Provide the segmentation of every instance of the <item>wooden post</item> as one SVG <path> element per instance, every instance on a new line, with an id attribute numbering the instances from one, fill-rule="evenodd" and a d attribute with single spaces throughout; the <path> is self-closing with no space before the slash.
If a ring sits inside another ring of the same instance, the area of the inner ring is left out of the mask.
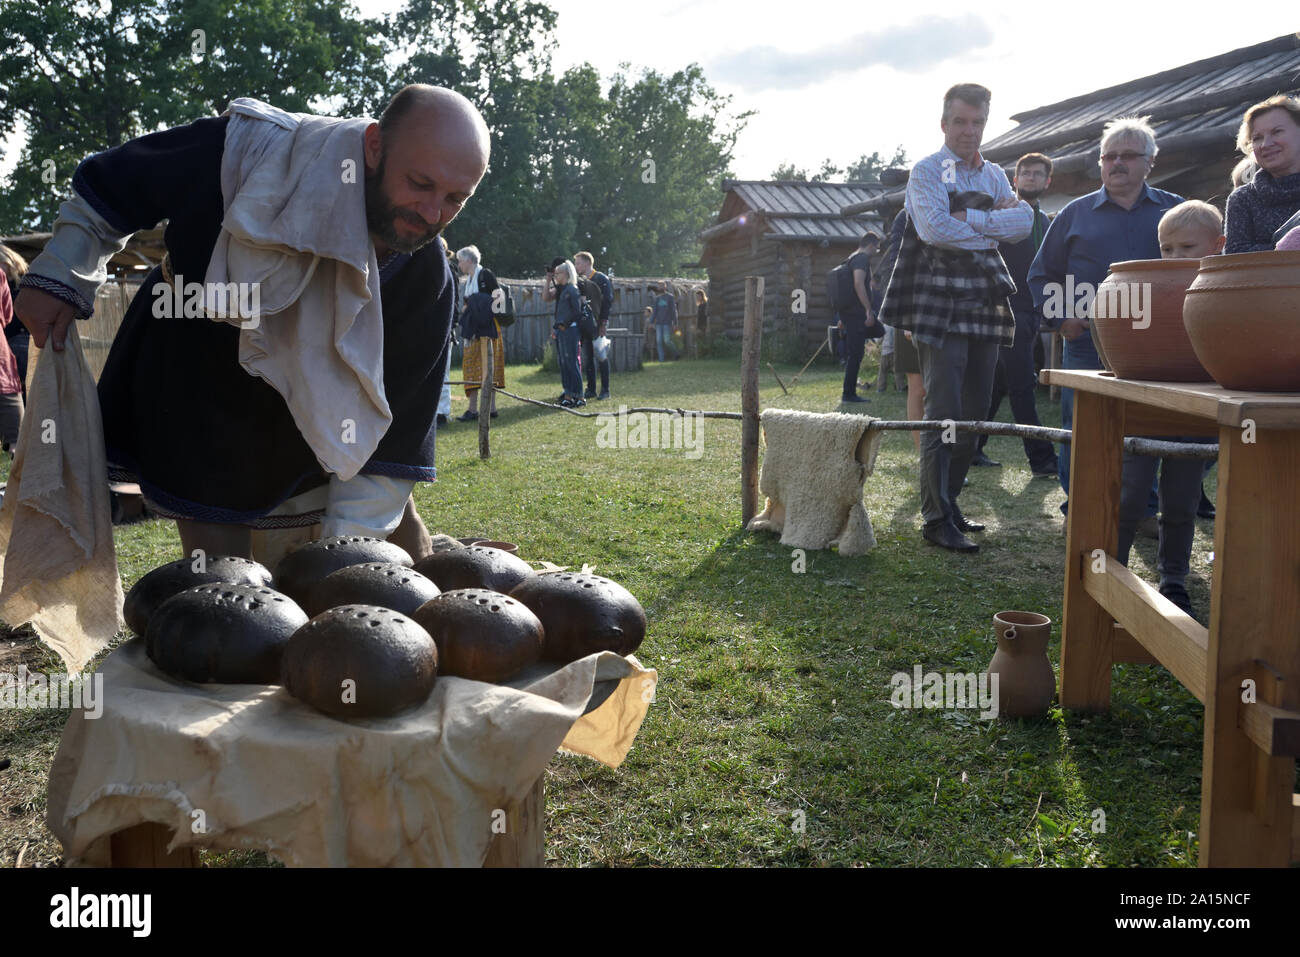
<path id="1" fill-rule="evenodd" d="M 1113 617 L 1085 590 L 1084 577 L 1100 549 L 1101 561 L 1113 561 L 1118 542 L 1118 515 L 1121 489 L 1124 404 L 1117 399 L 1076 389 L 1071 465 L 1060 664 L 1060 704 L 1065 709 L 1102 712 L 1109 709 L 1113 658 Z"/>
<path id="2" fill-rule="evenodd" d="M 545 866 L 545 807 L 543 783 L 545 774 L 537 779 L 527 795 L 519 802 L 506 808 L 505 831 L 495 835 L 484 863 L 484 868 L 537 868 Z"/>
<path id="3" fill-rule="evenodd" d="M 1051 354 L 1048 358 L 1048 368 L 1063 368 L 1063 338 L 1059 332 L 1053 332 L 1051 340 Z M 1060 385 L 1051 385 L 1049 391 L 1049 397 L 1052 402 L 1060 402 Z"/>
<path id="4" fill-rule="evenodd" d="M 1260 661 L 1285 678 L 1300 675 L 1300 646 L 1295 637 L 1300 604 L 1294 584 L 1294 571 L 1300 561 L 1300 517 L 1297 466 L 1300 461 L 1300 433 L 1293 429 L 1260 429 L 1251 442 L 1244 441 L 1241 427 L 1221 425 L 1215 550 L 1207 664 L 1199 862 L 1203 866 L 1287 866 L 1291 859 L 1295 757 L 1263 754 L 1239 727 L 1244 677 L 1262 678 Z M 1300 681 L 1260 682 L 1255 700 L 1290 710 L 1300 709 Z"/>
<path id="5" fill-rule="evenodd" d="M 760 431 L 759 404 L 759 366 L 762 326 L 764 277 L 748 276 L 746 283 L 742 354 L 742 526 L 746 526 L 759 510 L 759 435 Z"/>
<path id="6" fill-rule="evenodd" d="M 485 336 L 478 340 L 479 344 L 483 377 L 479 400 L 479 452 L 481 461 L 490 459 L 490 416 L 494 394 L 494 368 L 492 340 Z"/>

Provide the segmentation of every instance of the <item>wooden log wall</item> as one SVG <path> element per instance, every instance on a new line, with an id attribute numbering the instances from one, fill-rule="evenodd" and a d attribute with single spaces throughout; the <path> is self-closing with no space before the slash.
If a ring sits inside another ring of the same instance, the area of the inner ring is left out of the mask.
<path id="1" fill-rule="evenodd" d="M 753 241 L 752 236 L 725 237 L 709 245 L 709 265 L 710 315 L 714 325 L 730 338 L 739 339 L 743 329 L 743 315 L 746 276 L 761 275 L 766 280 L 763 325 L 765 335 L 800 336 L 807 351 L 815 350 L 826 335 L 826 327 L 835 323 L 833 311 L 825 290 L 825 273 L 851 255 L 853 243 L 839 243 L 822 246 L 820 241 L 795 242 Z M 806 312 L 796 315 L 792 310 L 794 289 L 804 290 Z"/>

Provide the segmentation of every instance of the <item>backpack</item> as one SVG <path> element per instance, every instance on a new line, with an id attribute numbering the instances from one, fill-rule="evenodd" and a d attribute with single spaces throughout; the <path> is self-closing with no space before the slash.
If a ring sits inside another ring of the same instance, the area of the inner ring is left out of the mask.
<path id="1" fill-rule="evenodd" d="M 582 309 L 579 320 L 579 329 L 582 337 L 592 339 L 596 338 L 597 326 L 595 316 L 599 314 L 602 298 L 599 286 L 589 279 L 579 278 L 577 284 L 580 295 Z"/>
<path id="2" fill-rule="evenodd" d="M 510 288 L 502 284 L 498 288 L 500 295 L 494 290 L 493 295 L 493 302 L 492 307 L 493 317 L 501 328 L 507 328 L 515 322 L 516 316 L 514 300 Z"/>
<path id="3" fill-rule="evenodd" d="M 827 295 L 834 311 L 838 312 L 847 311 L 861 311 L 861 305 L 857 298 L 853 280 L 853 271 L 847 259 L 828 271 L 826 278 Z M 856 305 L 857 309 L 852 308 Z"/>

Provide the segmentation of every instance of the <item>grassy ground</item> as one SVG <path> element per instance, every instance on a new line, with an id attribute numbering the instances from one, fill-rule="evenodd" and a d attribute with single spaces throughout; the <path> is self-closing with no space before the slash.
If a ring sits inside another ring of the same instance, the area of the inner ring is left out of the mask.
<path id="1" fill-rule="evenodd" d="M 740 533 L 739 422 L 706 421 L 700 459 L 675 449 L 599 449 L 596 424 L 501 398 L 490 463 L 478 460 L 476 427 L 454 423 L 439 436 L 439 482 L 420 488 L 416 499 L 431 530 L 517 541 L 522 557 L 575 565 L 585 562 L 627 586 L 644 604 L 651 627 L 638 657 L 661 673 L 658 695 L 628 760 L 617 772 L 577 756 L 556 756 L 546 774 L 548 861 L 557 865 L 1192 866 L 1196 861 L 1203 708 L 1161 668 L 1117 666 L 1112 711 L 1101 716 L 1052 713 L 1045 721 L 980 720 L 974 712 L 893 709 L 889 677 L 900 670 L 982 672 L 995 649 L 990 616 L 1009 608 L 1044 612 L 1059 623 L 1063 582 L 1062 493 L 1054 480 L 1031 478 L 1018 440 L 993 438 L 987 450 L 1004 467 L 974 470 L 962 503 L 967 516 L 988 523 L 977 557 L 931 549 L 921 541 L 915 453 L 908 434 L 889 433 L 864 495 L 879 547 L 859 558 L 810 551 L 805 574 L 792 572 L 792 554 L 771 535 Z M 11 866 L 25 844 L 24 864 L 56 865 L 61 850 L 44 825 L 45 780 L 64 720 L 60 713 L 0 712 L 0 754 L 15 764 L 0 775 L 0 867 Z M 611 411 L 620 403 L 739 410 L 736 360 L 660 364 L 614 379 Z M 172 524 L 148 522 L 117 529 L 119 560 L 125 584 L 180 552 Z M 807 371 L 790 397 L 763 371 L 762 405 L 820 411 L 836 410 L 840 372 L 825 365 Z M 1189 588 L 1199 619 L 1207 620 L 1212 523 L 1198 527 Z M 14 670 L 18 661 L 53 671 L 57 661 L 19 633 L 0 642 L 0 670 Z M 559 392 L 556 377 L 527 367 L 508 370 L 508 389 L 549 399 Z M 884 418 L 905 418 L 904 395 L 892 390 L 861 409 Z M 1139 538 L 1132 568 L 1154 580 L 1155 543 Z M 209 855 L 213 864 L 261 863 L 260 855 Z M 1042 395 L 1039 410 L 1045 424 L 1059 424 L 1059 410 Z M 787 384 L 797 368 L 778 367 Z M 1057 663 L 1059 629 L 1050 650 Z"/>

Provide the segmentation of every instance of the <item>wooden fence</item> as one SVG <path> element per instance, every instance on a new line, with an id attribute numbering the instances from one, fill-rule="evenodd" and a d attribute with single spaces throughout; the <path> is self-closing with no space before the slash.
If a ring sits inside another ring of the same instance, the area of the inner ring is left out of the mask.
<path id="1" fill-rule="evenodd" d="M 507 364 L 540 364 L 546 343 L 550 340 L 555 302 L 545 302 L 542 297 L 545 279 L 520 280 L 502 279 L 513 295 L 518 319 L 503 332 L 506 348 Z M 88 363 L 97 382 L 125 312 L 141 284 L 137 282 L 107 282 L 98 290 L 93 317 L 78 326 Z M 617 278 L 612 280 L 614 295 L 609 317 L 609 327 L 627 329 L 633 341 L 644 340 L 645 327 L 644 308 L 656 298 L 651 286 L 656 280 L 645 278 Z M 677 301 L 680 323 L 695 323 L 695 290 L 708 288 L 705 280 L 671 279 L 665 281 Z M 452 368 L 460 369 L 460 349 L 456 347 Z M 645 342 L 642 348 L 647 354 L 654 344 Z"/>
<path id="2" fill-rule="evenodd" d="M 517 321 L 504 331 L 507 364 L 540 364 L 546 344 L 550 339 L 556 303 L 543 301 L 542 295 L 547 281 L 543 279 L 517 280 L 505 278 L 498 281 L 510 290 L 515 303 Z M 608 323 L 610 327 L 627 329 L 633 337 L 644 337 L 645 327 L 644 308 L 652 304 L 656 294 L 649 287 L 658 280 L 642 278 L 616 278 L 611 280 L 613 287 L 613 298 Z M 676 299 L 681 324 L 694 323 L 696 314 L 695 295 L 696 289 L 708 289 L 705 280 L 670 279 L 664 281 Z M 458 349 L 452 363 L 458 367 L 460 361 Z M 653 343 L 647 343 L 645 349 L 651 348 Z"/>

